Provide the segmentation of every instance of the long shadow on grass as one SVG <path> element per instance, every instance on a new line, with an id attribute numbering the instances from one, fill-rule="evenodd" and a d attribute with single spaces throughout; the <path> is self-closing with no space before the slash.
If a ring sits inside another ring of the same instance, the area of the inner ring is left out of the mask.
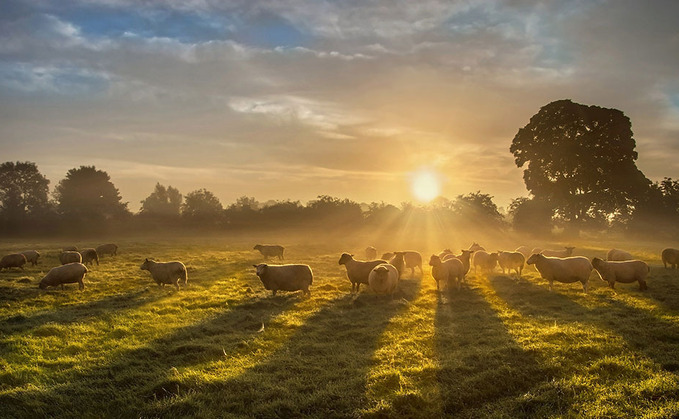
<path id="1" fill-rule="evenodd" d="M 599 299 L 601 303 L 592 308 L 585 307 L 556 290 L 551 292 L 546 288 L 528 281 L 523 281 L 518 284 L 508 278 L 499 276 L 490 281 L 498 296 L 502 298 L 514 309 L 529 317 L 566 322 L 578 322 L 588 324 L 606 330 L 610 330 L 619 335 L 634 349 L 643 353 L 667 371 L 675 372 L 679 371 L 679 361 L 676 356 L 679 352 L 679 325 L 656 316 L 652 313 L 627 304 L 609 295 L 590 296 Z M 596 348 L 592 348 L 593 353 L 589 353 L 583 349 L 572 356 L 582 358 L 581 362 L 589 362 L 593 356 L 600 356 Z"/>
<path id="2" fill-rule="evenodd" d="M 338 298 L 312 315 L 283 346 L 269 356 L 266 361 L 246 370 L 238 376 L 204 385 L 184 398 L 166 402 L 156 402 L 143 413 L 150 415 L 173 416 L 191 415 L 208 416 L 217 412 L 224 415 L 263 417 L 357 417 L 360 409 L 371 403 L 367 397 L 367 377 L 370 369 L 376 362 L 373 357 L 381 335 L 392 317 L 408 306 L 408 301 L 413 300 L 419 291 L 419 281 L 402 281 L 402 298 L 392 299 L 363 293 L 355 299 L 348 295 Z M 173 380 L 168 376 L 167 383 L 171 389 Z"/>
<path id="3" fill-rule="evenodd" d="M 436 314 L 436 345 L 440 367 L 438 377 L 445 416 L 468 417 L 489 415 L 485 405 L 502 398 L 519 396 L 536 384 L 550 379 L 550 373 L 541 368 L 533 355 L 518 345 L 494 310 L 476 288 L 464 288 L 459 291 L 454 291 L 439 301 Z M 564 405 L 569 402 L 563 399 Z"/>

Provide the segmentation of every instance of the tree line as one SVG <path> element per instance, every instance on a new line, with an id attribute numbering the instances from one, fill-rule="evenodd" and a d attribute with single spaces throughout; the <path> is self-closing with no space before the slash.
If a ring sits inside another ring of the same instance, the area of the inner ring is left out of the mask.
<path id="1" fill-rule="evenodd" d="M 432 214 L 441 225 L 470 230 L 482 227 L 509 229 L 537 235 L 550 235 L 556 230 L 574 231 L 612 229 L 652 234 L 676 234 L 679 230 L 679 182 L 668 177 L 659 182 L 651 182 L 636 166 L 637 155 L 630 120 L 619 110 L 578 104 L 566 99 L 545 105 L 514 137 L 510 149 L 518 167 L 524 167 L 524 181 L 530 196 L 515 198 L 504 213 L 493 201 L 493 197 L 480 191 L 459 195 L 451 200 L 440 196 L 424 208 L 405 201 L 399 207 L 381 202 L 364 203 L 323 195 L 305 204 L 289 200 L 260 203 L 255 198 L 243 196 L 225 208 L 211 190 L 199 189 L 183 194 L 176 188 L 158 183 L 148 197 L 141 201 L 141 209 L 133 214 L 106 172 L 91 165 L 70 169 L 49 196 L 49 181 L 33 162 L 6 162 L 0 165 L 0 230 L 4 235 L 77 233 L 97 233 L 109 231 L 140 231 L 174 228 L 243 229 L 303 226 L 350 228 L 378 225 L 395 226 Z"/>

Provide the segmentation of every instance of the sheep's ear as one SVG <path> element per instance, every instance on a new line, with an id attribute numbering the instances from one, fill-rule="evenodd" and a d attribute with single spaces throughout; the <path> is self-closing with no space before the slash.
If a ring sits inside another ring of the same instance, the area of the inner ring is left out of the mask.
<path id="1" fill-rule="evenodd" d="M 354 254 L 350 254 L 351 257 L 354 257 Z"/>
<path id="2" fill-rule="evenodd" d="M 145 258 L 145 262 L 148 262 L 149 261 L 148 258 Z"/>
<path id="3" fill-rule="evenodd" d="M 253 265 L 255 264 L 251 265 L 255 268 L 257 268 L 257 265 Z"/>

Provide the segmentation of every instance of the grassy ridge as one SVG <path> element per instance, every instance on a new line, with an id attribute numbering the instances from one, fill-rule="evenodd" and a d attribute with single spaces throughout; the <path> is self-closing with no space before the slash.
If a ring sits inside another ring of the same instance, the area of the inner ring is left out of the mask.
<path id="1" fill-rule="evenodd" d="M 350 285 L 337 261 L 342 245 L 293 245 L 285 252 L 288 260 L 312 265 L 315 275 L 311 299 L 289 292 L 272 298 L 253 273 L 252 264 L 262 261 L 248 244 L 225 240 L 172 240 L 152 242 L 120 241 L 121 254 L 114 258 L 106 257 L 88 273 L 84 292 L 71 285 L 65 290 L 38 291 L 36 282 L 56 263 L 57 246 L 51 243 L 23 244 L 44 252 L 40 266 L 0 273 L 0 404 L 5 417 L 68 416 L 88 417 L 275 416 L 356 417 L 414 416 L 427 417 L 543 417 L 547 416 L 630 417 L 671 417 L 679 414 L 679 273 L 659 267 L 655 258 L 647 292 L 639 292 L 636 285 L 618 286 L 617 294 L 592 276 L 591 293 L 584 295 L 578 285 L 556 284 L 553 293 L 531 268 L 518 280 L 503 274 L 471 274 L 461 291 L 438 294 L 429 272 L 402 281 L 401 291 L 394 300 L 364 292 L 356 299 L 349 295 Z M 138 266 L 147 255 L 162 260 L 182 260 L 188 267 L 190 287 L 177 291 L 170 287 L 157 287 Z M 0 246 L 0 254 L 15 250 L 20 244 Z"/>

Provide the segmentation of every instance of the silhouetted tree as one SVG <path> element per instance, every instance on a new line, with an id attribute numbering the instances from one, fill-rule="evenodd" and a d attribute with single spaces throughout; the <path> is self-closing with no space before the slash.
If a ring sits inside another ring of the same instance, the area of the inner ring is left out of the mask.
<path id="1" fill-rule="evenodd" d="M 259 206 L 259 202 L 253 197 L 242 196 L 237 199 L 235 203 L 230 205 L 224 212 L 228 224 L 232 227 L 238 227 L 251 226 L 260 222 L 260 214 L 258 210 Z"/>
<path id="2" fill-rule="evenodd" d="M 5 162 L 0 167 L 0 219 L 4 231 L 20 231 L 30 224 L 30 219 L 36 219 L 45 215 L 49 208 L 48 197 L 48 190 L 49 180 L 39 172 L 36 164 L 31 162 Z"/>
<path id="3" fill-rule="evenodd" d="M 319 195 L 316 200 L 312 200 L 307 204 L 306 211 L 310 217 L 317 221 L 322 223 L 330 221 L 338 223 L 360 223 L 363 219 L 362 211 L 360 206 L 357 202 L 346 199 L 342 199 L 326 195 Z"/>
<path id="4" fill-rule="evenodd" d="M 512 220 L 512 226 L 517 231 L 538 235 L 544 235 L 549 234 L 553 226 L 552 218 L 553 214 L 553 209 L 547 202 L 538 200 L 536 198 L 531 199 L 524 197 L 513 199 L 510 205 L 508 213 Z"/>
<path id="5" fill-rule="evenodd" d="M 304 208 L 299 201 L 293 201 L 287 200 L 272 203 L 261 208 L 260 211 L 262 218 L 268 225 L 283 225 L 298 224 L 305 219 Z"/>
<path id="6" fill-rule="evenodd" d="M 636 232 L 649 233 L 653 234 L 660 233 L 665 233 L 671 235 L 676 234 L 679 230 L 679 181 L 669 178 L 665 178 L 660 182 L 656 182 L 652 184 L 644 198 L 636 207 L 628 228 Z"/>
<path id="7" fill-rule="evenodd" d="M 455 200 L 451 204 L 452 211 L 457 215 L 464 218 L 470 218 L 485 222 L 490 221 L 498 224 L 503 222 L 503 216 L 499 211 L 497 206 L 492 200 L 493 197 L 488 194 L 483 194 L 479 191 L 463 195 L 458 195 Z"/>
<path id="8" fill-rule="evenodd" d="M 145 199 L 141 202 L 142 206 L 139 213 L 146 215 L 166 217 L 179 216 L 183 197 L 179 191 L 171 186 L 165 187 L 159 183 L 157 183 L 153 192 Z"/>
<path id="9" fill-rule="evenodd" d="M 119 191 L 110 180 L 110 176 L 104 171 L 98 170 L 93 166 L 82 166 L 68 171 L 65 178 L 60 181 L 55 190 L 55 198 L 58 204 L 58 210 L 68 224 L 91 227 L 96 226 L 103 226 L 103 221 L 118 219 L 130 215 L 126 203 L 122 202 Z"/>
<path id="10" fill-rule="evenodd" d="M 647 190 L 650 182 L 636 166 L 637 154 L 630 121 L 620 110 L 578 104 L 568 100 L 559 100 L 542 107 L 526 126 L 520 129 L 514 138 L 510 149 L 519 168 L 527 164 L 523 177 L 528 191 L 537 199 L 548 202 L 555 208 L 557 216 L 571 223 L 580 225 L 588 220 L 604 220 L 628 215 Z"/>
<path id="11" fill-rule="evenodd" d="M 373 202 L 368 205 L 368 208 L 364 215 L 367 221 L 372 224 L 388 224 L 386 225 L 394 224 L 398 221 L 401 215 L 401 211 L 393 205 L 382 202 L 379 203 Z"/>
<path id="12" fill-rule="evenodd" d="M 200 189 L 188 193 L 182 206 L 182 216 L 195 222 L 206 223 L 210 223 L 217 222 L 221 217 L 223 209 L 222 205 L 217 197 L 211 192 L 205 189 Z"/>

